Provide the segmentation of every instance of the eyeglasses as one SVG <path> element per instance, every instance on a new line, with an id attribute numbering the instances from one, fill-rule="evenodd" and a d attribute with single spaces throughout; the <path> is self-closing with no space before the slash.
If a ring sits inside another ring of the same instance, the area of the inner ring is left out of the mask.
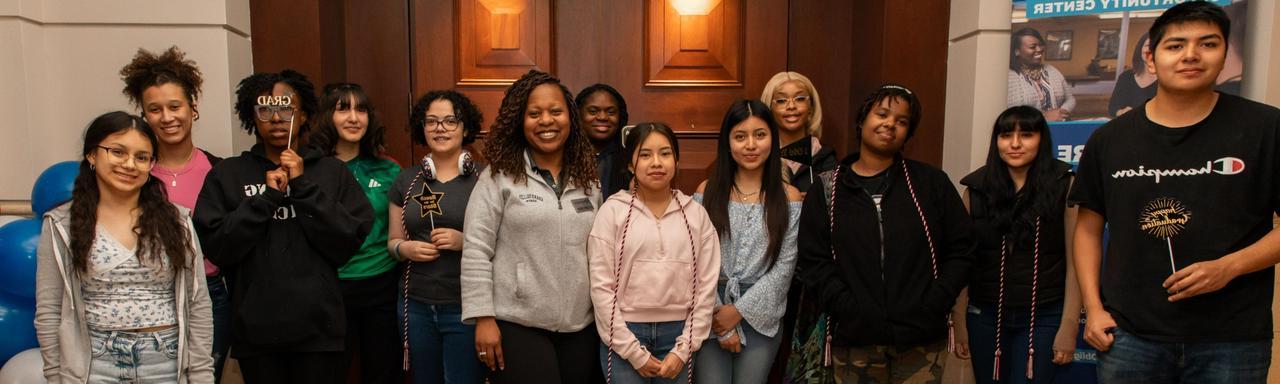
<path id="1" fill-rule="evenodd" d="M 804 95 L 801 95 L 790 98 L 780 97 L 773 100 L 773 104 L 780 106 L 786 105 L 791 102 L 798 104 L 808 104 L 810 100 L 810 96 Z"/>
<path id="2" fill-rule="evenodd" d="M 460 120 L 455 117 L 450 116 L 443 119 L 427 118 L 424 123 L 424 130 L 430 130 L 434 127 L 442 128 L 446 132 L 451 132 L 457 130 L 461 124 Z"/>
<path id="3" fill-rule="evenodd" d="M 143 152 L 137 153 L 131 156 L 127 151 L 121 148 L 116 148 L 99 145 L 98 148 L 106 150 L 115 164 L 123 164 L 131 157 L 134 161 L 136 166 L 143 168 L 149 168 L 152 166 L 155 159 L 151 154 Z"/>
<path id="4" fill-rule="evenodd" d="M 274 114 L 277 115 L 283 120 L 288 120 L 294 117 L 295 110 L 292 106 L 280 105 L 282 106 L 258 105 L 255 108 L 257 119 L 264 122 L 271 121 Z"/>

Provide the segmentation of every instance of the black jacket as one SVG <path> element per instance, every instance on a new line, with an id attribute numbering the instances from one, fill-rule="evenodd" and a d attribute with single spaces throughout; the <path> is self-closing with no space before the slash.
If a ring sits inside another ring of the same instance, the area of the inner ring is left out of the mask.
<path id="1" fill-rule="evenodd" d="M 819 184 L 818 175 L 834 169 L 838 164 L 837 154 L 833 149 L 824 146 L 814 153 L 811 161 L 812 167 L 808 164 L 801 164 L 788 183 L 805 193 L 814 184 Z"/>
<path id="2" fill-rule="evenodd" d="M 232 289 L 233 339 L 236 357 L 249 357 L 264 353 L 291 351 L 310 352 L 342 351 L 344 347 L 345 325 L 343 301 L 338 289 L 337 268 L 345 264 L 362 244 L 374 220 L 371 206 L 354 177 L 339 160 L 305 148 L 298 151 L 304 159 L 304 173 L 288 183 L 289 194 L 266 187 L 265 173 L 279 166 L 268 160 L 260 144 L 238 156 L 223 160 L 209 172 L 198 199 L 194 220 L 205 255 L 221 268 L 236 274 Z"/>
<path id="3" fill-rule="evenodd" d="M 898 159 L 889 167 L 879 223 L 876 205 L 851 172 L 849 167 L 859 156 L 855 153 L 840 162 L 838 180 L 831 181 L 836 185 L 834 236 L 830 228 L 827 199 L 832 191 L 811 191 L 807 194 L 800 217 L 798 275 L 820 307 L 834 318 L 831 333 L 834 345 L 847 346 L 887 345 L 892 346 L 916 346 L 931 343 L 946 337 L 948 312 L 961 288 L 967 283 L 972 257 L 971 222 L 953 185 L 941 170 L 920 162 Z M 907 167 L 936 249 L 938 277 L 935 281 L 926 234 L 902 170 L 904 160 Z M 831 260 L 834 247 L 836 260 Z"/>

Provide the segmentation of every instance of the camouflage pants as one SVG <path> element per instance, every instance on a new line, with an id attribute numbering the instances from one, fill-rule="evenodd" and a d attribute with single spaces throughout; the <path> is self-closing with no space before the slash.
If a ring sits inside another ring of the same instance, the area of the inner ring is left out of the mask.
<path id="1" fill-rule="evenodd" d="M 836 380 L 840 384 L 941 383 L 946 357 L 946 340 L 933 344 L 909 348 L 899 348 L 887 346 L 846 347 L 832 347 L 832 356 Z"/>

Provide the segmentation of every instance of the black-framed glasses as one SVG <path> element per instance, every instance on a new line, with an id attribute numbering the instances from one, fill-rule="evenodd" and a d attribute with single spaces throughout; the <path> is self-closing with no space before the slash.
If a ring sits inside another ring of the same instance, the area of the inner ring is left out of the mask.
<path id="1" fill-rule="evenodd" d="M 442 128 L 446 132 L 451 132 L 456 130 L 461 126 L 461 121 L 455 117 L 450 116 L 443 119 L 431 118 L 427 118 L 424 123 L 424 130 L 430 130 L 436 127 Z"/>
<path id="2" fill-rule="evenodd" d="M 265 122 L 272 120 L 273 115 L 278 115 L 283 120 L 288 120 L 294 117 L 295 110 L 292 106 L 286 105 L 273 106 L 271 105 L 257 105 L 255 108 L 256 115 L 258 120 Z"/>
<path id="3" fill-rule="evenodd" d="M 130 155 L 127 151 L 122 148 L 117 148 L 98 145 L 98 148 L 106 150 L 113 162 L 117 164 L 123 164 L 130 158 L 132 158 L 137 166 L 144 168 L 150 168 L 153 164 L 155 157 L 149 153 L 141 152 Z"/>

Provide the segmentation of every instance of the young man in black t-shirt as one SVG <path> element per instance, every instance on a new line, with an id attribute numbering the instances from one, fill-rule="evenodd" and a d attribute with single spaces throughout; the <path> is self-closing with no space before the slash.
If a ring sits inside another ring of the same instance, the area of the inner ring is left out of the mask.
<path id="1" fill-rule="evenodd" d="M 1207 2 L 1185 2 L 1166 11 L 1150 28 L 1151 46 L 1146 69 L 1159 77 L 1157 95 L 1143 106 L 1104 125 L 1088 140 L 1071 200 L 1081 205 L 1074 240 L 1077 272 L 1087 313 L 1085 340 L 1099 350 L 1098 379 L 1104 383 L 1262 383 L 1266 381 L 1271 354 L 1274 264 L 1280 261 L 1280 233 L 1272 229 L 1272 215 L 1280 206 L 1280 109 L 1214 91 L 1214 83 L 1225 63 L 1230 22 L 1220 7 Z M 1107 257 L 1102 258 L 1102 232 L 1105 224 L 1110 229 Z"/>

